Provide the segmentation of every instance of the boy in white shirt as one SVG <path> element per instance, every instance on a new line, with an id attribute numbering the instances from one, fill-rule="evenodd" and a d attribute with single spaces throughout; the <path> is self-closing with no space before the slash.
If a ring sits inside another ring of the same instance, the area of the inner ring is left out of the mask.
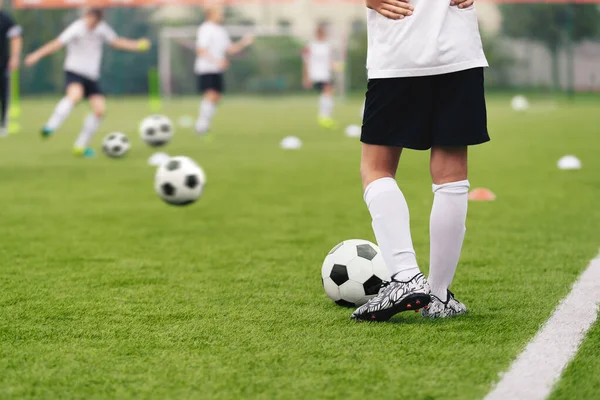
<path id="1" fill-rule="evenodd" d="M 52 115 L 42 130 L 42 137 L 49 137 L 59 128 L 69 115 L 76 104 L 86 97 L 93 111 L 86 118 L 81 131 L 74 145 L 73 151 L 76 156 L 92 157 L 96 154 L 89 146 L 91 140 L 98 129 L 106 108 L 104 95 L 99 84 L 103 47 L 105 42 L 117 49 L 138 52 L 147 51 L 150 47 L 150 42 L 146 39 L 133 40 L 119 37 L 109 25 L 103 21 L 104 15 L 103 9 L 97 8 L 90 8 L 85 10 L 82 18 L 74 22 L 62 32 L 60 36 L 26 57 L 25 62 L 30 68 L 43 58 L 56 52 L 65 46 L 67 47 L 67 54 L 65 59 L 64 68 L 66 79 L 66 95 L 57 105 Z"/>
<path id="2" fill-rule="evenodd" d="M 229 65 L 228 56 L 234 55 L 242 51 L 253 43 L 253 37 L 248 36 L 235 43 L 232 42 L 227 31 L 222 25 L 224 17 L 222 7 L 211 7 L 206 9 L 206 21 L 200 25 L 197 33 L 195 71 L 197 78 L 197 90 L 204 95 L 200 106 L 199 115 L 195 125 L 197 133 L 204 135 L 209 131 L 212 119 L 216 112 L 216 108 L 225 89 L 224 74 Z"/>
<path id="3" fill-rule="evenodd" d="M 303 84 L 306 89 L 313 88 L 320 93 L 319 104 L 318 122 L 322 126 L 329 129 L 335 128 L 336 124 L 332 118 L 334 103 L 333 96 L 334 92 L 333 79 L 333 49 L 331 43 L 328 42 L 327 27 L 325 24 L 319 24 L 315 34 L 315 39 L 305 47 L 303 57 Z"/>
<path id="4" fill-rule="evenodd" d="M 393 0 L 367 0 L 368 49 L 367 66 L 369 80 L 363 122 L 361 171 L 365 201 L 372 217 L 372 226 L 392 279 L 382 287 L 378 295 L 353 313 L 352 319 L 385 322 L 398 312 L 421 309 L 423 317 L 436 318 L 454 317 L 466 313 L 466 307 L 448 290 L 457 268 L 465 233 L 469 184 L 467 177 L 467 147 L 489 141 L 487 125 L 483 70 L 487 63 L 482 47 L 473 0 L 412 0 L 408 2 Z M 427 282 L 420 271 L 411 239 L 408 205 L 396 181 L 396 172 L 403 148 L 422 150 L 431 149 L 430 166 L 434 197 L 430 218 L 430 274 Z"/>

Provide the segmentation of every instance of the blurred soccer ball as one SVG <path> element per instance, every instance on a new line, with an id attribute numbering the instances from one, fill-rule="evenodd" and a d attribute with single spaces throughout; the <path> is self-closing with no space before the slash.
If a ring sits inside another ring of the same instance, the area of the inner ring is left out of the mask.
<path id="1" fill-rule="evenodd" d="M 144 119 L 140 125 L 140 136 L 147 144 L 153 147 L 158 147 L 166 145 L 172 138 L 174 133 L 174 127 L 172 122 L 168 117 L 161 115 L 153 115 Z"/>
<path id="2" fill-rule="evenodd" d="M 102 145 L 102 149 L 104 154 L 112 158 L 119 158 L 125 156 L 129 150 L 131 146 L 129 140 L 125 134 L 119 132 L 115 132 L 108 135 L 103 139 Z"/>
<path id="3" fill-rule="evenodd" d="M 516 111 L 524 111 L 528 109 L 529 109 L 529 102 L 525 96 L 521 95 L 517 95 L 512 98 L 511 103 L 511 107 Z"/>
<path id="4" fill-rule="evenodd" d="M 170 204 L 179 206 L 188 205 L 196 201 L 202 195 L 206 179 L 205 173 L 200 166 L 195 163 L 192 159 L 184 156 L 179 156 L 171 158 L 158 167 L 155 177 L 155 191 L 164 201 Z"/>
<path id="5" fill-rule="evenodd" d="M 325 259 L 322 266 L 322 281 L 326 293 L 337 305 L 352 307 L 362 305 L 377 294 L 384 280 L 390 280 L 389 274 L 378 247 L 369 241 L 357 239 L 352 239 L 340 243 L 331 250 Z"/>

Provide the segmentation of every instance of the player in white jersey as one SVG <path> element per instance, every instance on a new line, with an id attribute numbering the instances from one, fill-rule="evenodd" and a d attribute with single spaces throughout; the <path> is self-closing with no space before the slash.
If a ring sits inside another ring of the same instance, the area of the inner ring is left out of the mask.
<path id="1" fill-rule="evenodd" d="M 318 122 L 322 126 L 329 129 L 335 128 L 336 124 L 332 118 L 334 103 L 333 95 L 334 91 L 333 81 L 334 59 L 332 44 L 328 41 L 327 28 L 326 24 L 319 24 L 315 34 L 315 39 L 306 46 L 303 53 L 303 84 L 306 89 L 313 88 L 320 93 L 319 104 Z"/>
<path id="2" fill-rule="evenodd" d="M 66 78 L 66 95 L 58 104 L 50 118 L 42 130 L 42 137 L 48 137 L 57 130 L 69 115 L 76 104 L 86 97 L 93 111 L 86 118 L 81 131 L 74 145 L 73 151 L 76 156 L 92 157 L 95 153 L 89 146 L 92 138 L 98 129 L 106 108 L 105 103 L 105 97 L 99 85 L 101 63 L 104 43 L 108 43 L 114 48 L 122 50 L 138 52 L 147 51 L 150 47 L 150 43 L 147 39 L 133 40 L 119 37 L 109 25 L 103 21 L 104 13 L 102 9 L 96 8 L 90 8 L 85 10 L 83 17 L 74 22 L 55 39 L 29 55 L 25 61 L 26 65 L 31 67 L 43 58 L 56 52 L 65 46 L 68 48 L 64 66 Z"/>
<path id="3" fill-rule="evenodd" d="M 205 134 L 209 131 L 212 119 L 216 112 L 216 108 L 225 89 L 224 74 L 229 65 L 228 57 L 242 51 L 253 43 L 253 37 L 248 36 L 235 43 L 232 42 L 227 31 L 222 25 L 224 15 L 221 7 L 211 7 L 206 9 L 206 21 L 200 25 L 197 32 L 195 70 L 197 77 L 197 90 L 204 95 L 200 106 L 199 115 L 195 127 L 198 134 Z"/>
<path id="4" fill-rule="evenodd" d="M 398 312 L 419 309 L 424 317 L 436 318 L 453 317 L 467 312 L 465 305 L 456 300 L 448 289 L 456 271 L 464 239 L 469 186 L 467 175 L 467 147 L 489 141 L 487 125 L 483 70 L 487 63 L 482 47 L 473 0 L 412 0 L 408 1 L 386 0 L 367 0 L 368 44 L 367 70 L 369 79 L 363 123 L 361 171 L 365 201 L 372 217 L 372 226 L 392 279 L 383 286 L 378 295 L 353 313 L 352 318 L 359 320 L 386 321 Z M 420 271 L 411 239 L 408 205 L 395 179 L 401 152 L 405 149 L 430 150 L 430 169 L 434 196 L 430 219 L 430 271 L 428 281 Z"/>

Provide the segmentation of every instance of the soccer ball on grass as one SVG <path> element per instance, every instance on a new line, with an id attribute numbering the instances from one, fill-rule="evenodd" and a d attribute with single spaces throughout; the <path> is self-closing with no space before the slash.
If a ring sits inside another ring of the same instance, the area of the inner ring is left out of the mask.
<path id="1" fill-rule="evenodd" d="M 140 125 L 140 136 L 144 142 L 153 147 L 158 147 L 166 145 L 172 138 L 174 134 L 174 127 L 172 121 L 167 117 L 163 115 L 153 115 L 144 119 Z"/>
<path id="2" fill-rule="evenodd" d="M 131 145 L 129 140 L 125 134 L 119 132 L 115 132 L 108 135 L 103 139 L 102 145 L 102 149 L 105 155 L 112 158 L 119 158 L 125 156 L 129 150 Z"/>
<path id="3" fill-rule="evenodd" d="M 202 195 L 206 180 L 205 174 L 201 167 L 195 163 L 192 159 L 184 156 L 177 156 L 169 159 L 158 167 L 155 177 L 155 191 L 166 203 L 178 206 L 188 205 L 196 201 Z"/>
<path id="4" fill-rule="evenodd" d="M 381 255 L 378 246 L 366 240 L 353 239 L 344 241 L 333 248 L 324 260 L 322 267 L 322 281 L 326 294 L 338 305 L 350 307 L 360 306 L 376 295 L 381 287 L 382 282 L 390 280 L 389 273 Z"/>

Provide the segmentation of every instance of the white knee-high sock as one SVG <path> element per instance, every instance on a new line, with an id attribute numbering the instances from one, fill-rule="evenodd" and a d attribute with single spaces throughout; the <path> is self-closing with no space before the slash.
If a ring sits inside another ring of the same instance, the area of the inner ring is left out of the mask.
<path id="1" fill-rule="evenodd" d="M 391 275 L 398 281 L 408 281 L 420 272 L 412 242 L 410 230 L 410 219 L 408 206 L 405 199 L 396 182 L 393 178 L 381 178 L 370 183 L 365 191 L 364 198 L 372 217 L 372 226 L 384 260 Z"/>
<path id="2" fill-rule="evenodd" d="M 332 96 L 327 94 L 321 94 L 319 101 L 319 116 L 323 118 L 331 118 L 333 111 L 334 105 L 334 101 Z"/>
<path id="3" fill-rule="evenodd" d="M 447 295 L 447 291 L 453 279 L 459 260 L 466 229 L 465 225 L 468 205 L 468 193 L 470 185 L 468 180 L 464 180 L 440 185 L 433 185 L 434 200 L 430 218 L 430 274 L 428 280 L 430 284 L 432 294 L 445 302 Z"/>
<path id="4" fill-rule="evenodd" d="M 65 97 L 59 101 L 45 127 L 51 130 L 55 130 L 58 129 L 70 114 L 74 106 L 74 104 L 71 100 Z"/>
<path id="5" fill-rule="evenodd" d="M 82 129 L 74 145 L 74 147 L 79 149 L 83 149 L 87 148 L 91 140 L 98 129 L 100 125 L 101 121 L 101 117 L 99 117 L 93 113 L 90 113 L 85 119 Z"/>
<path id="6" fill-rule="evenodd" d="M 205 133 L 210 127 L 211 121 L 216 113 L 216 104 L 208 100 L 205 99 L 201 101 L 199 112 L 199 116 L 196 123 L 196 130 L 200 133 Z"/>

